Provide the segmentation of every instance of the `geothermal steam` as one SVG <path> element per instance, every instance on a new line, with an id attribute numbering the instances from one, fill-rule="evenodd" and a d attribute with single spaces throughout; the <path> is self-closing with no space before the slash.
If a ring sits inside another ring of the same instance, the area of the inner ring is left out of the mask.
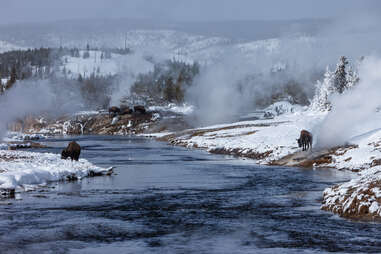
<path id="1" fill-rule="evenodd" d="M 320 147 L 331 147 L 344 144 L 351 141 L 351 139 L 380 128 L 379 123 L 381 119 L 380 112 L 376 112 L 381 105 L 380 97 L 381 93 L 381 58 L 367 57 L 361 65 L 359 70 L 360 80 L 357 86 L 341 95 L 337 95 L 331 99 L 332 103 L 332 109 L 323 122 L 317 129 L 317 136 L 318 138 L 316 146 Z"/>

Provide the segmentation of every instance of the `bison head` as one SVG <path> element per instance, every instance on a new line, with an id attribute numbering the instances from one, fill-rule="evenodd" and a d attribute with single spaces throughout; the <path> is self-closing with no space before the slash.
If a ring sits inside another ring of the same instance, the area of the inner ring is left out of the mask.
<path id="1" fill-rule="evenodd" d="M 299 148 L 302 147 L 302 142 L 300 138 L 298 139 L 297 140 Z"/>
<path id="2" fill-rule="evenodd" d="M 69 154 L 66 149 L 63 149 L 61 153 L 61 159 L 67 159 L 69 156 Z"/>

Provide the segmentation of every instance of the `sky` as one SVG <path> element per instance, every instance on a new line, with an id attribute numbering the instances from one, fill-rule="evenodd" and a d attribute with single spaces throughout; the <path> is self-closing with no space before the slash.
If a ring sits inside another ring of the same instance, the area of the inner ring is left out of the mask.
<path id="1" fill-rule="evenodd" d="M 0 7 L 1 11 L 0 20 L 0 24 L 4 24 L 38 22 L 46 22 L 60 20 L 85 19 L 96 18 L 132 18 L 155 19 L 182 21 L 210 21 L 243 20 L 279 20 L 311 18 L 331 18 L 346 15 L 351 12 L 358 12 L 365 9 L 370 10 L 376 13 L 380 13 L 381 9 L 381 1 L 377 0 L 64 0 L 0 0 Z"/>

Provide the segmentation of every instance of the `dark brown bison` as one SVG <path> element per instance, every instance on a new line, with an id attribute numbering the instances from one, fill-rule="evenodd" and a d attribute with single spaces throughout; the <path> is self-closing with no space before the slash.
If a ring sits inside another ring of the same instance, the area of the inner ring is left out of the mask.
<path id="1" fill-rule="evenodd" d="M 131 114 L 133 113 L 133 110 L 126 106 L 124 106 L 120 108 L 120 113 L 118 114 L 122 115 Z"/>
<path id="2" fill-rule="evenodd" d="M 300 148 L 301 146 L 303 151 L 310 149 L 312 149 L 312 146 L 313 138 L 311 133 L 305 130 L 302 130 L 300 134 L 300 137 L 297 141 Z"/>
<path id="3" fill-rule="evenodd" d="M 121 111 L 120 108 L 116 107 L 117 106 L 113 106 L 108 109 L 109 115 L 111 117 L 113 117 L 117 115 L 118 113 L 119 115 Z"/>
<path id="4" fill-rule="evenodd" d="M 134 106 L 134 112 L 136 113 L 145 114 L 146 112 L 146 111 L 145 107 L 141 105 L 136 105 L 138 106 Z"/>
<path id="5" fill-rule="evenodd" d="M 80 155 L 81 149 L 80 145 L 74 141 L 73 141 L 69 143 L 66 149 L 63 149 L 61 155 L 61 159 L 66 159 L 69 157 L 70 157 L 72 161 L 73 159 L 77 161 L 78 161 Z"/>

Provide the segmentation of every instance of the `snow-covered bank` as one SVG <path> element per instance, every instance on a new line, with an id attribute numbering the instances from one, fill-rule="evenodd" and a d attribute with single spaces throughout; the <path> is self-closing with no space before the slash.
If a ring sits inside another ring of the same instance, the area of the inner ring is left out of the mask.
<path id="1" fill-rule="evenodd" d="M 360 176 L 354 179 L 349 182 L 333 186 L 324 190 L 322 209 L 336 213 L 344 217 L 366 219 L 381 219 L 381 166 L 376 166 L 360 172 Z"/>
<path id="2" fill-rule="evenodd" d="M 0 189 L 13 189 L 26 190 L 34 186 L 56 181 L 80 179 L 84 177 L 102 174 L 106 174 L 110 169 L 103 168 L 96 166 L 84 159 L 80 159 L 79 161 L 63 160 L 61 159 L 59 154 L 27 152 L 23 151 L 14 151 L 0 150 Z"/>
<path id="3" fill-rule="evenodd" d="M 213 152 L 244 156 L 256 159 L 259 164 L 269 164 L 276 160 L 280 159 L 299 150 L 296 140 L 299 136 L 300 130 L 305 129 L 311 130 L 314 126 L 324 118 L 325 113 L 311 113 L 307 111 L 298 111 L 298 112 L 286 114 L 270 119 L 237 122 L 235 123 L 210 126 L 196 129 L 187 130 L 162 137 L 165 140 L 177 145 L 182 145 L 188 147 L 201 148 Z"/>
<path id="4" fill-rule="evenodd" d="M 310 167 L 315 168 L 335 168 L 341 170 L 349 170 L 357 173 L 352 181 L 326 189 L 324 195 L 322 209 L 331 211 L 345 217 L 368 218 L 381 218 L 381 160 L 381 129 L 374 129 L 353 137 L 347 145 L 328 149 L 321 149 L 314 147 L 312 151 L 303 152 L 298 148 L 296 140 L 299 136 L 301 130 L 306 129 L 316 134 L 316 129 L 326 117 L 327 112 L 321 112 L 296 110 L 268 119 L 245 121 L 187 130 L 175 133 L 158 133 L 150 135 L 177 145 L 193 148 L 201 148 L 213 153 L 232 155 L 251 158 L 260 164 Z M 367 127 L 376 126 L 380 120 L 377 113 L 373 119 L 373 123 L 368 122 Z"/>
<path id="5" fill-rule="evenodd" d="M 342 169 L 349 169 L 358 172 L 358 176 L 349 182 L 341 184 L 328 188 L 324 191 L 322 209 L 331 211 L 345 217 L 373 219 L 381 219 L 381 174 L 381 130 L 377 129 L 369 132 L 354 139 L 351 141 L 357 145 L 348 149 L 343 148 L 338 150 L 333 156 L 333 161 L 327 165 Z"/>

